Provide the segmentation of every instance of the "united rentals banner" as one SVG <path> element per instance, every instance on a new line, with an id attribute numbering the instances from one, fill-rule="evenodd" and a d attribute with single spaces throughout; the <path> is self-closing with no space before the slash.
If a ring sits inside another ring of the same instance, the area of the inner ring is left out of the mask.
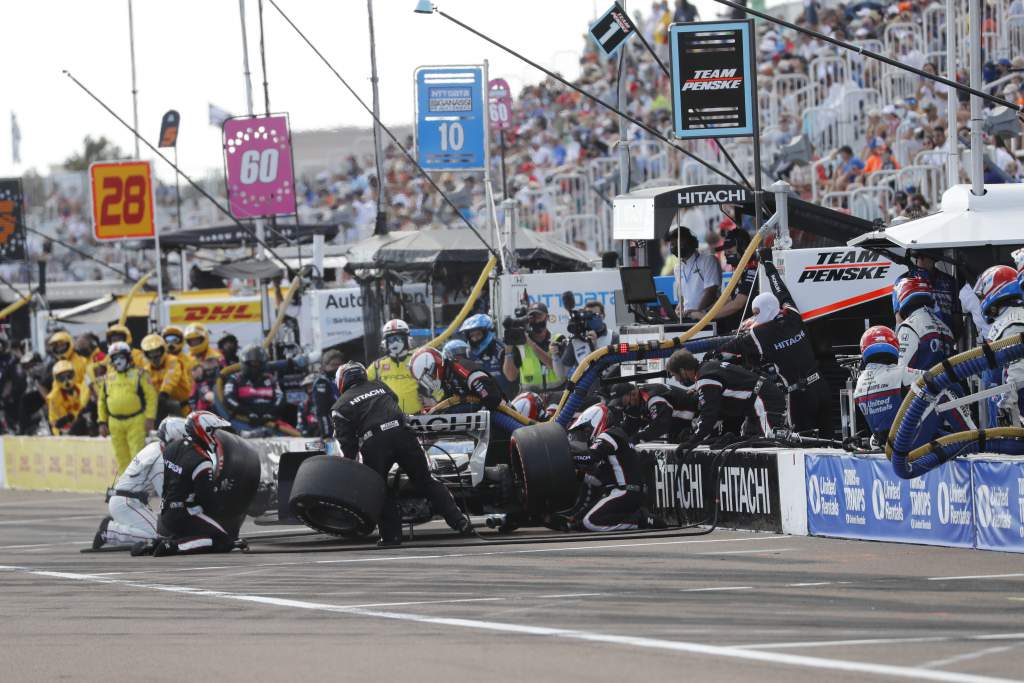
<path id="1" fill-rule="evenodd" d="M 1024 552 L 1024 463 L 1011 461 L 972 461 L 973 473 L 974 501 L 976 510 L 977 547 L 982 549 L 1018 552 Z"/>
<path id="2" fill-rule="evenodd" d="M 26 259 L 24 220 L 24 197 L 20 178 L 0 179 L 0 262 L 20 261 Z"/>
<path id="3" fill-rule="evenodd" d="M 733 22 L 701 22 L 671 25 L 670 35 L 674 133 L 677 138 L 710 138 L 754 135 L 756 123 L 754 119 L 756 78 L 751 41 L 753 26 L 751 21 Z"/>

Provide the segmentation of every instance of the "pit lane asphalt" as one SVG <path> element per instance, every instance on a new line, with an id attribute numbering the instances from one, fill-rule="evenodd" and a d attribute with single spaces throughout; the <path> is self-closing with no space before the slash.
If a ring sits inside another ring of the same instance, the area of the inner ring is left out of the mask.
<path id="1" fill-rule="evenodd" d="M 415 548 L 358 551 L 131 558 L 121 553 L 84 554 L 104 509 L 101 497 L 72 494 L 0 491 L 0 645 L 3 681 L 215 680 L 358 680 L 717 681 L 992 680 L 1024 677 L 1024 559 L 1020 555 L 719 530 L 699 538 L 621 540 L 547 545 Z M 301 528 L 247 526 L 243 531 L 258 549 L 327 550 L 338 546 L 315 535 L 268 541 L 271 536 Z"/>

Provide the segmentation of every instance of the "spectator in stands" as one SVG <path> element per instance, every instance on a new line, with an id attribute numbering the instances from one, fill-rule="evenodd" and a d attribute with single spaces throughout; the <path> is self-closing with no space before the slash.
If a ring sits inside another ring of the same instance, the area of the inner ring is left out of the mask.
<path id="1" fill-rule="evenodd" d="M 850 146 L 844 145 L 838 149 L 838 163 L 834 172 L 830 189 L 834 191 L 844 191 L 865 169 L 865 163 L 855 156 Z"/>
<path id="2" fill-rule="evenodd" d="M 898 170 L 900 167 L 898 163 L 893 157 L 887 144 L 882 143 L 876 147 L 873 153 L 868 158 L 864 165 L 864 173 L 867 174 L 882 170 Z"/>

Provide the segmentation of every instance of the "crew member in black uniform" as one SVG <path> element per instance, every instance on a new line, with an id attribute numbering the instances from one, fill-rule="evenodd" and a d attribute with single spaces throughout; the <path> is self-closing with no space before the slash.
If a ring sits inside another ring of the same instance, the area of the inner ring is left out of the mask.
<path id="1" fill-rule="evenodd" d="M 831 393 L 827 382 L 819 370 L 812 343 L 802 318 L 788 290 L 783 283 L 773 263 L 765 261 L 764 268 L 772 289 L 755 297 L 751 309 L 755 319 L 755 326 L 724 346 L 719 352 L 740 354 L 750 365 L 764 364 L 772 366 L 785 392 L 789 394 L 792 423 L 799 432 L 816 429 L 820 438 L 831 438 L 833 433 L 831 414 Z"/>
<path id="2" fill-rule="evenodd" d="M 583 479 L 580 494 L 570 510 L 555 516 L 555 527 L 567 530 L 583 529 L 602 532 L 630 530 L 663 524 L 647 515 L 644 509 L 644 470 L 640 456 L 631 445 L 627 434 L 619 422 L 619 411 L 600 403 L 585 409 L 569 427 L 570 438 L 587 444 L 586 448 L 573 449 L 574 462 Z"/>
<path id="3" fill-rule="evenodd" d="M 698 399 L 698 412 L 692 436 L 677 449 L 682 452 L 688 451 L 705 440 L 709 436 L 720 419 L 728 417 L 741 417 L 746 419 L 747 423 L 754 422 L 762 435 L 770 436 L 773 431 L 785 428 L 785 399 L 780 389 L 766 378 L 739 365 L 715 359 L 701 363 L 688 351 L 684 349 L 673 354 L 673 361 L 680 374 L 695 386 Z"/>
<path id="4" fill-rule="evenodd" d="M 637 386 L 630 383 L 620 383 L 611 388 L 612 405 L 622 407 L 623 415 L 623 427 L 628 434 L 633 434 L 636 443 L 661 439 L 679 440 L 682 435 L 689 432 L 692 421 L 696 415 L 697 403 L 696 394 L 685 389 L 664 384 L 648 384 Z"/>
<path id="5" fill-rule="evenodd" d="M 359 363 L 350 362 L 338 369 L 337 380 L 340 396 L 332 411 L 335 435 L 344 457 L 355 459 L 362 453 L 364 463 L 386 479 L 393 465 L 397 463 L 417 489 L 430 501 L 433 511 L 442 515 L 451 528 L 465 535 L 473 533 L 470 521 L 459 509 L 454 499 L 445 486 L 431 475 L 426 454 L 416 436 L 406 423 L 406 417 L 399 406 L 398 398 L 391 389 L 381 382 L 367 379 L 365 367 Z M 401 514 L 397 499 L 389 498 L 382 511 L 380 526 L 380 545 L 399 545 L 401 541 Z"/>
<path id="6" fill-rule="evenodd" d="M 738 327 L 743 317 L 744 310 L 748 308 L 750 299 L 757 293 L 757 275 L 758 263 L 756 258 L 751 258 L 743 271 L 733 271 L 731 277 L 739 279 L 729 301 L 725 303 L 716 315 L 717 334 L 733 333 Z M 737 227 L 723 234 L 723 241 L 719 249 L 724 252 L 726 263 L 735 268 L 751 242 L 751 237 L 742 227 Z"/>
<path id="7" fill-rule="evenodd" d="M 221 468 L 222 450 L 216 436 L 216 430 L 230 428 L 230 423 L 211 412 L 195 411 L 186 418 L 185 437 L 167 444 L 163 450 L 164 466 L 164 483 L 161 514 L 158 525 L 159 539 L 141 542 L 132 547 L 132 556 L 150 554 L 157 556 L 219 552 L 228 552 L 237 547 L 244 548 L 246 543 L 234 537 L 212 516 L 219 512 L 217 481 Z"/>
<path id="8" fill-rule="evenodd" d="M 332 437 L 334 433 L 332 418 L 333 405 L 339 397 L 339 392 L 335 377 L 338 369 L 342 363 L 342 356 L 339 351 L 332 349 L 324 353 L 321 359 L 321 371 L 316 376 L 311 387 L 312 409 L 317 431 L 319 436 L 326 439 Z"/>
<path id="9" fill-rule="evenodd" d="M 469 345 L 461 340 L 452 340 L 445 344 L 441 352 L 429 347 L 422 347 L 415 352 L 410 360 L 410 369 L 424 396 L 432 396 L 439 391 L 446 397 L 475 398 L 485 408 L 492 411 L 497 409 L 504 399 L 502 391 L 493 377 L 486 372 L 480 364 L 469 359 Z"/>
<path id="10" fill-rule="evenodd" d="M 279 420 L 285 400 L 283 392 L 273 372 L 267 370 L 267 353 L 261 346 L 253 344 L 246 347 L 241 354 L 242 371 L 229 375 L 224 387 L 224 400 L 228 408 L 235 417 L 254 426 L 263 426 L 269 421 Z"/>

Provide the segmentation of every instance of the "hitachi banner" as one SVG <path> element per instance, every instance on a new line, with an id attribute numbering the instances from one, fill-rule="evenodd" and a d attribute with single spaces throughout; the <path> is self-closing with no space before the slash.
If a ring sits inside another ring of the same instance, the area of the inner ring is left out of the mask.
<path id="1" fill-rule="evenodd" d="M 796 302 L 805 320 L 817 318 L 870 301 L 889 296 L 898 277 L 906 271 L 906 267 L 893 261 L 887 257 L 868 250 L 846 247 L 790 250 L 776 254 L 776 264 L 786 286 Z M 762 282 L 762 291 L 769 291 L 766 287 L 767 283 Z"/>

